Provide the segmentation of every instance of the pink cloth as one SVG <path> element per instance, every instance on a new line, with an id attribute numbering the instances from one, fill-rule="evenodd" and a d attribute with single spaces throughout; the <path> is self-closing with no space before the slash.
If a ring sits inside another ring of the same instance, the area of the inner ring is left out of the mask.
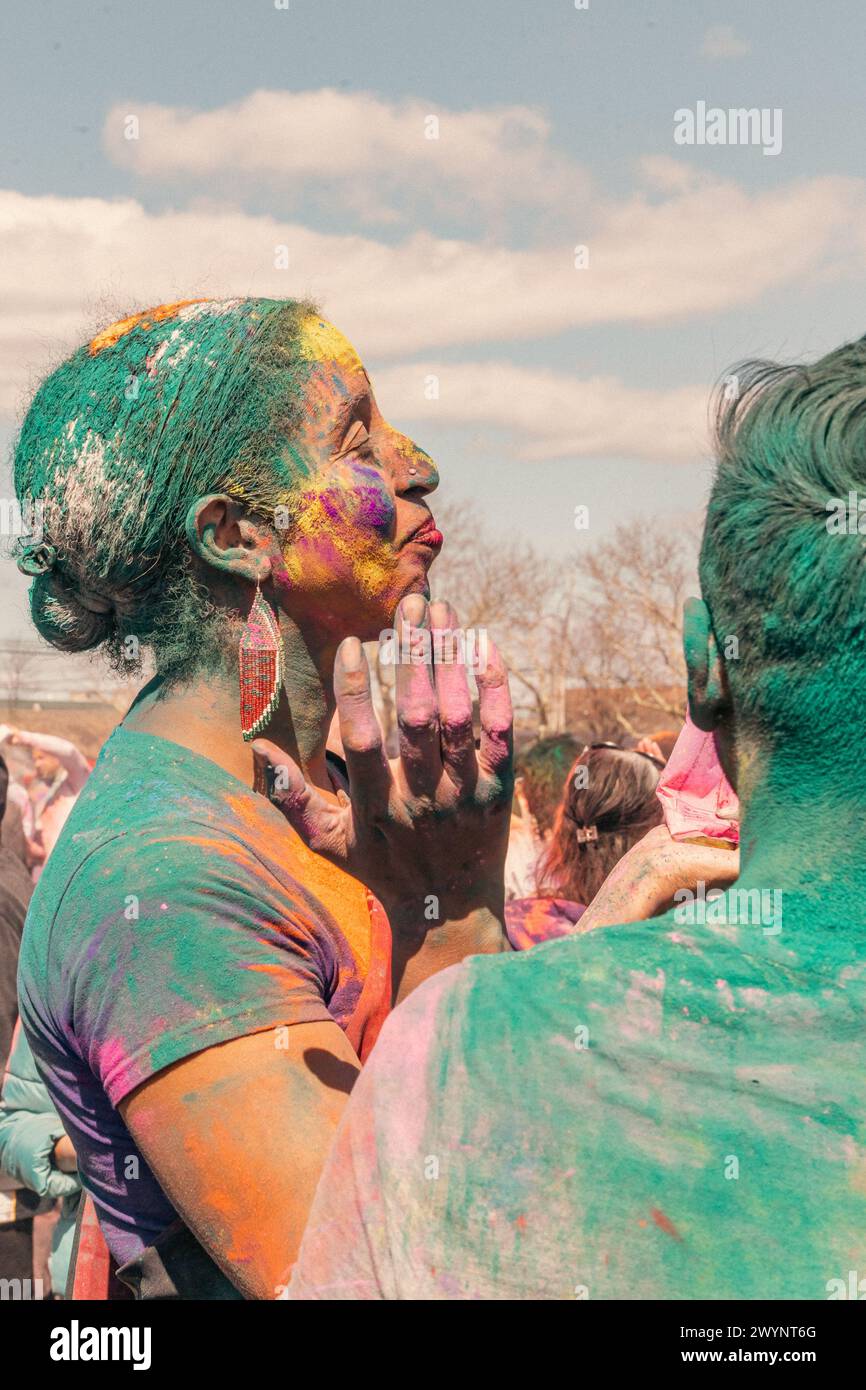
<path id="1" fill-rule="evenodd" d="M 739 843 L 738 821 L 729 819 L 738 815 L 738 799 L 719 763 L 713 735 L 699 730 L 688 715 L 657 788 L 657 795 L 662 805 L 667 826 L 674 840 L 703 836 Z"/>

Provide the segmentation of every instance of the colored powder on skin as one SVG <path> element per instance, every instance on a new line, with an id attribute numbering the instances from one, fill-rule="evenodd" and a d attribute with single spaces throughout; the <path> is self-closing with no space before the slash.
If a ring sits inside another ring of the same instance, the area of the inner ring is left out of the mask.
<path id="1" fill-rule="evenodd" d="M 383 488 L 381 480 L 370 470 L 357 469 L 359 474 L 369 471 L 373 477 L 372 483 L 355 489 L 356 496 L 359 500 L 359 515 L 364 524 L 385 531 L 393 524 L 394 508 L 392 499 Z"/>
<path id="2" fill-rule="evenodd" d="M 323 486 L 293 491 L 282 500 L 291 517 L 290 541 L 284 556 L 288 583 L 296 584 L 316 571 L 324 584 L 340 566 L 352 574 L 360 592 L 368 598 L 379 598 L 389 590 L 397 560 L 390 544 L 395 504 L 378 473 L 348 456 L 335 477 L 334 468 L 322 469 Z M 332 397 L 348 395 L 349 387 L 345 378 L 357 377 L 359 391 L 368 388 L 367 374 L 354 347 L 331 323 L 314 316 L 304 322 L 300 335 L 302 357 L 315 366 L 322 403 L 316 412 L 322 419 L 320 434 L 314 439 L 324 449 L 333 427 Z M 315 390 L 309 398 L 315 403 Z"/>
<path id="3" fill-rule="evenodd" d="M 386 591 L 392 578 L 396 556 L 377 528 L 388 514 L 393 515 L 393 503 L 380 485 L 377 504 L 373 504 L 368 487 L 357 489 L 352 486 L 352 475 L 347 468 L 346 486 L 341 488 L 330 483 L 319 492 L 305 491 L 292 504 L 291 548 L 285 556 L 286 570 L 290 581 L 298 582 L 312 558 L 316 557 L 324 579 L 335 570 L 335 555 L 354 575 L 359 589 L 364 595 L 377 597 Z M 363 525 L 365 509 L 368 519 L 372 510 L 377 519 L 377 525 Z"/>
<path id="4" fill-rule="evenodd" d="M 363 365 L 357 351 L 344 335 L 332 324 L 313 316 L 308 319 L 303 326 L 301 334 L 302 351 L 309 360 L 318 363 L 332 362 L 341 368 L 352 373 L 363 373 Z"/>

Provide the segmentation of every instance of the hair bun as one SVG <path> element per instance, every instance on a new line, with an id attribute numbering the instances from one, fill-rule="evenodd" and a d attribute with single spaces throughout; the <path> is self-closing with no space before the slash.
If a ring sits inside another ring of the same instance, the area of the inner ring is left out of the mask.
<path id="1" fill-rule="evenodd" d="M 71 586 L 62 579 L 57 571 L 51 571 L 35 577 L 31 590 L 31 612 L 34 623 L 41 635 L 56 648 L 69 652 L 80 652 L 96 648 L 109 638 L 115 627 L 114 607 L 106 600 L 99 611 L 87 606 Z"/>

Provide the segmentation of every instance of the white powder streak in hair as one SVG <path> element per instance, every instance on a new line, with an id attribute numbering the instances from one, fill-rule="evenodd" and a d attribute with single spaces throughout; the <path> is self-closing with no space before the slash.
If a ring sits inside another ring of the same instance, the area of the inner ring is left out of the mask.
<path id="1" fill-rule="evenodd" d="M 66 428 L 67 443 L 62 453 L 73 455 L 61 472 L 55 473 L 53 495 L 45 501 L 45 523 L 47 532 L 64 556 L 82 558 L 90 548 L 95 534 L 108 541 L 109 570 L 122 549 L 129 524 L 140 516 L 147 480 L 142 467 L 127 468 L 121 480 L 116 466 L 107 465 L 105 454 L 105 439 L 90 429 L 77 449 L 73 442 L 76 422 L 71 422 Z"/>
<path id="2" fill-rule="evenodd" d="M 188 305 L 178 311 L 177 318 L 183 321 L 193 320 L 205 316 L 216 317 L 231 313 L 237 310 L 245 301 L 241 298 L 220 300 L 207 300 Z"/>
<path id="3" fill-rule="evenodd" d="M 146 369 L 149 378 L 153 379 L 161 367 L 172 369 L 179 366 L 192 349 L 192 342 L 182 340 L 182 331 L 176 327 L 172 332 L 146 360 Z M 172 352 L 170 356 L 165 355 L 176 344 L 176 350 Z"/>

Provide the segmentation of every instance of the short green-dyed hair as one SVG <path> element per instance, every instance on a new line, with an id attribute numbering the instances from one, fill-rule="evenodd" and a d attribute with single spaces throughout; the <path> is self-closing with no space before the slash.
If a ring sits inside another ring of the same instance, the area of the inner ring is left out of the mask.
<path id="1" fill-rule="evenodd" d="M 569 771 L 580 752 L 582 745 L 573 734 L 566 732 L 537 739 L 530 747 L 521 752 L 516 761 L 516 772 L 523 780 L 527 802 L 542 834 L 552 830 L 557 807 L 562 797 Z"/>
<path id="2" fill-rule="evenodd" d="M 751 362 L 736 368 L 720 391 L 716 409 L 717 471 L 708 507 L 700 561 L 701 586 L 726 665 L 738 720 L 764 742 L 789 742 L 805 734 L 820 748 L 847 710 L 866 704 L 866 535 L 833 533 L 827 526 L 834 498 L 848 500 L 849 491 L 866 495 L 866 339 L 840 347 L 811 365 L 782 366 L 768 362 Z"/>
<path id="3" fill-rule="evenodd" d="M 43 539 L 56 556 L 53 568 L 35 578 L 30 595 L 32 617 L 39 632 L 54 646 L 71 652 L 104 647 L 118 665 L 128 666 L 131 636 L 154 649 L 158 670 L 173 681 L 215 661 L 225 642 L 225 617 L 210 605 L 184 534 L 189 506 L 210 492 L 230 492 L 270 521 L 302 476 L 303 466 L 291 440 L 301 416 L 309 362 L 300 346 L 300 328 L 316 306 L 306 301 L 235 299 L 183 301 L 136 313 L 102 331 L 49 375 L 36 394 L 21 429 L 15 452 L 15 486 L 20 502 L 41 505 Z"/>

